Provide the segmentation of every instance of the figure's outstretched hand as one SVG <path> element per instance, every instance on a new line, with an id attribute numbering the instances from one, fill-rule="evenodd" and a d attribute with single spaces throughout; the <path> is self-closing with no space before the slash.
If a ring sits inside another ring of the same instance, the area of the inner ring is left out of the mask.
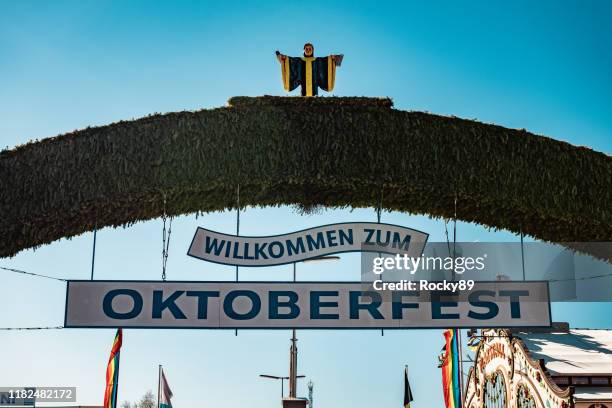
<path id="1" fill-rule="evenodd" d="M 286 56 L 282 54 L 277 50 L 278 51 L 275 51 L 276 56 L 279 61 L 282 62 L 286 57 Z"/>
<path id="2" fill-rule="evenodd" d="M 333 57 L 337 67 L 341 66 L 343 59 L 344 55 L 343 54 L 333 55 Z"/>

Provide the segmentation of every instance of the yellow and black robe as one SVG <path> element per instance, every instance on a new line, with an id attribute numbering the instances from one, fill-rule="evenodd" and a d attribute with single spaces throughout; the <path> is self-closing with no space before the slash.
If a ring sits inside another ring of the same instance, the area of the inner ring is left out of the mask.
<path id="1" fill-rule="evenodd" d="M 331 55 L 326 57 L 287 57 L 280 59 L 282 74 L 283 86 L 286 91 L 291 91 L 301 84 L 301 96 L 316 96 L 319 88 L 330 93 L 333 89 L 335 80 L 336 62 Z"/>

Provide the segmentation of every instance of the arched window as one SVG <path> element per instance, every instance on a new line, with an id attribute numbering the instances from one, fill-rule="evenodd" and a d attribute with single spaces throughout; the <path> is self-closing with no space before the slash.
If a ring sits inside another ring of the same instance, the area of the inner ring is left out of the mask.
<path id="1" fill-rule="evenodd" d="M 591 408 L 608 408 L 608 406 L 606 405 L 601 404 L 597 403 L 595 404 L 593 404 L 588 407 Z"/>
<path id="2" fill-rule="evenodd" d="M 517 408 L 536 408 L 535 398 L 530 393 L 528 388 L 523 383 L 518 387 L 517 394 Z"/>
<path id="3" fill-rule="evenodd" d="M 484 385 L 484 408 L 507 408 L 507 394 L 503 376 L 500 372 L 496 372 L 486 379 Z"/>

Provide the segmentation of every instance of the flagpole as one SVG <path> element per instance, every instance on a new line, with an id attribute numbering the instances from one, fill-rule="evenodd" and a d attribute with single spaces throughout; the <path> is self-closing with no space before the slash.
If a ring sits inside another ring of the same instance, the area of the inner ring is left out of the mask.
<path id="1" fill-rule="evenodd" d="M 461 329 L 455 329 L 457 330 L 458 346 L 458 351 L 459 357 L 458 359 L 460 363 L 458 368 L 459 372 L 459 378 L 460 400 L 461 408 L 463 408 L 464 397 L 463 386 L 463 370 L 462 372 L 463 367 L 461 361 L 463 361 L 462 348 L 462 344 Z"/>
<path id="2" fill-rule="evenodd" d="M 410 403 L 412 402 L 413 398 L 411 389 L 408 376 L 408 366 L 409 365 L 405 364 L 404 373 L 404 401 L 403 408 L 410 408 Z M 457 408 L 461 408 L 459 407 L 454 407 Z"/>
<path id="3" fill-rule="evenodd" d="M 114 402 L 113 407 L 116 408 L 117 406 L 118 389 L 119 385 L 119 381 L 120 365 L 120 350 L 117 354 L 117 366 L 116 370 L 117 370 L 116 380 L 117 384 L 116 383 L 117 391 L 114 397 Z"/>
<path id="4" fill-rule="evenodd" d="M 158 389 L 157 404 L 157 408 L 161 407 L 160 406 L 160 402 L 161 394 L 160 395 L 161 389 L 161 385 L 160 387 L 161 381 L 161 376 L 162 368 L 161 363 L 158 367 Z"/>
<path id="5" fill-rule="evenodd" d="M 405 382 L 409 384 L 408 370 L 408 366 L 406 363 L 405 365 Z M 405 387 L 406 389 L 406 384 Z M 403 407 L 405 408 L 405 406 Z"/>

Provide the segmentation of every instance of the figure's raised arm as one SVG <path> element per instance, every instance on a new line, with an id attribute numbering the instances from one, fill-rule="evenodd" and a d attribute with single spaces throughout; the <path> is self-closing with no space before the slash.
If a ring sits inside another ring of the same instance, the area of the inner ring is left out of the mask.
<path id="1" fill-rule="evenodd" d="M 344 55 L 342 54 L 334 55 L 332 54 L 331 56 L 337 67 L 341 66 L 343 59 Z"/>
<path id="2" fill-rule="evenodd" d="M 282 54 L 277 50 L 276 52 L 275 50 L 275 54 L 279 62 L 283 62 L 287 57 L 286 55 Z"/>

